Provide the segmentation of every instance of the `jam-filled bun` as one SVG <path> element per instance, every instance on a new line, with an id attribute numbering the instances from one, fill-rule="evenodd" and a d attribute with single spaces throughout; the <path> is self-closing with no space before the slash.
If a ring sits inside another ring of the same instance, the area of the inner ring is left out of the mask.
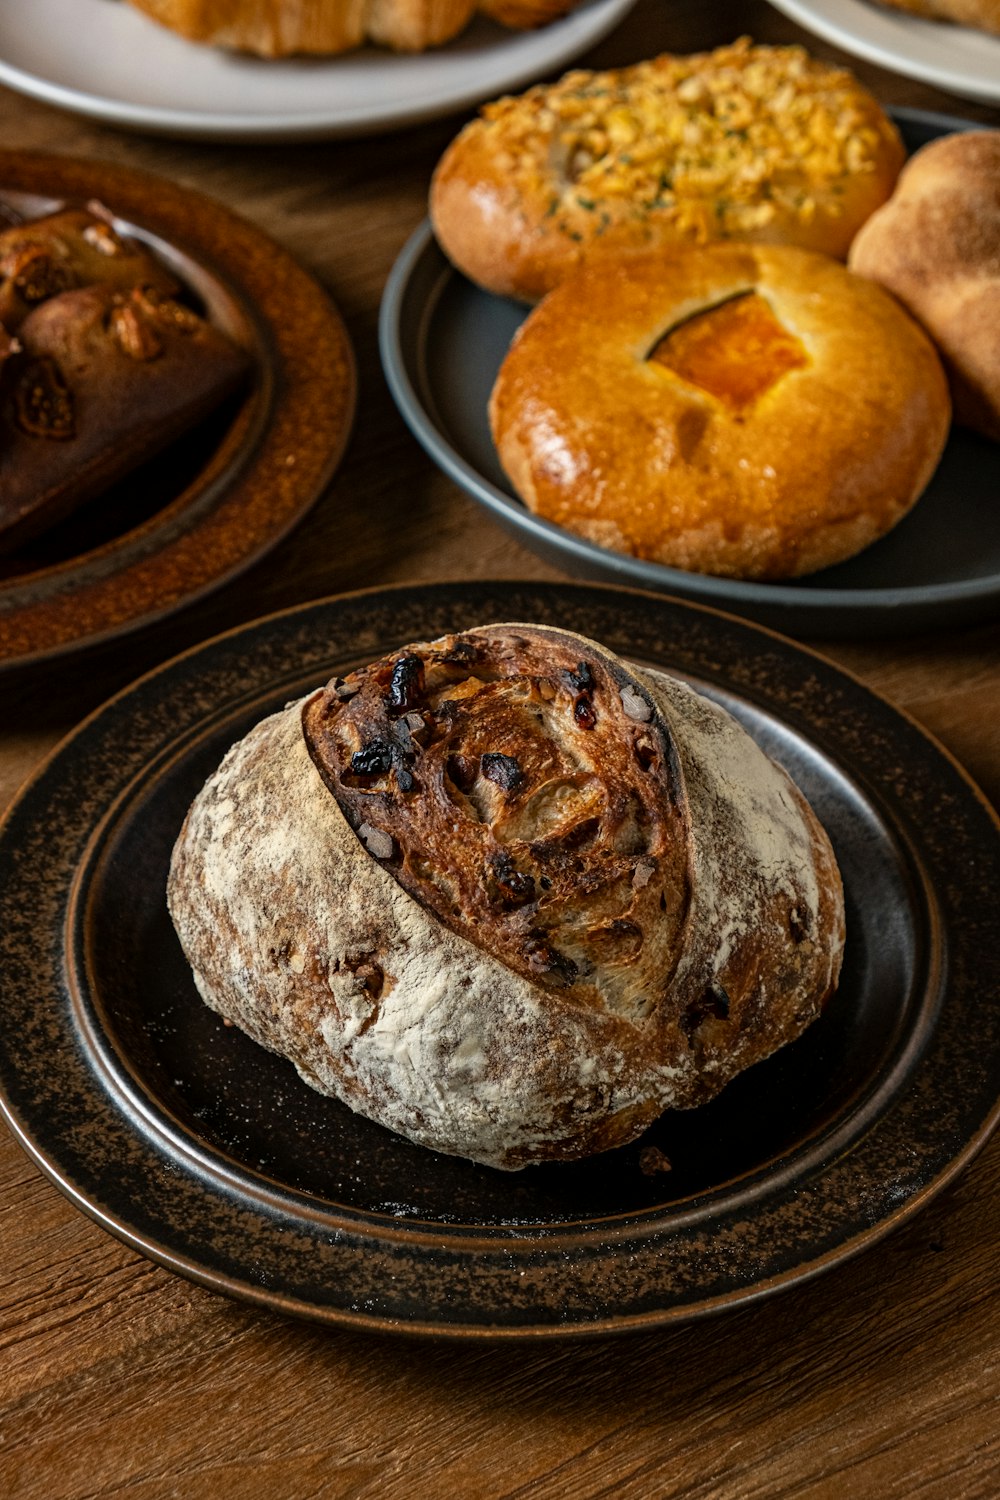
<path id="1" fill-rule="evenodd" d="M 779 579 L 806 574 L 848 558 L 890 530 L 919 498 L 937 464 L 949 431 L 950 403 L 941 361 L 926 334 L 893 297 L 828 257 L 787 246 L 715 246 L 677 253 L 643 252 L 591 261 L 547 296 L 522 324 L 499 371 L 489 406 L 493 438 L 511 483 L 532 511 L 602 546 L 683 570 L 749 579 Z"/>

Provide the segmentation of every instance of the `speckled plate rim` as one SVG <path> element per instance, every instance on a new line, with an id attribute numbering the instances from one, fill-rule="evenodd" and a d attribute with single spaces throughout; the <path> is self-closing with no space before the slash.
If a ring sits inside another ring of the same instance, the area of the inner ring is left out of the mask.
<path id="1" fill-rule="evenodd" d="M 182 494 L 144 524 L 74 559 L 0 580 L 0 673 L 107 641 L 157 621 L 233 580 L 261 559 L 295 527 L 326 489 L 345 451 L 354 417 L 357 379 L 353 352 L 340 314 L 323 288 L 288 252 L 261 231 L 214 200 L 157 176 L 112 164 L 39 153 L 0 151 L 0 189 L 78 201 L 100 200 L 116 217 L 178 250 L 220 286 L 252 333 L 257 378 L 219 451 Z"/>
<path id="2" fill-rule="evenodd" d="M 939 623 L 964 623 L 1000 606 L 1000 575 L 936 584 L 882 589 L 806 587 L 792 583 L 760 583 L 689 573 L 608 550 L 532 513 L 513 493 L 492 483 L 461 454 L 438 424 L 421 394 L 423 347 L 413 343 L 412 328 L 427 326 L 447 282 L 460 276 L 438 246 L 429 220 L 423 221 L 407 240 L 387 279 L 380 307 L 379 336 L 383 371 L 399 411 L 418 442 L 448 477 L 537 552 L 584 577 L 669 593 L 719 609 L 739 612 L 770 628 L 818 638 L 872 632 L 891 634 L 910 632 Z M 937 134 L 976 128 L 967 120 L 916 109 L 894 108 L 889 111 L 898 124 Z M 413 301 L 415 277 L 435 288 L 422 307 Z"/>
<path id="3" fill-rule="evenodd" d="M 995 814 L 956 762 L 911 720 L 824 658 L 740 619 L 669 597 L 594 585 L 477 583 L 409 586 L 348 595 L 287 611 L 216 638 L 155 670 L 92 715 L 41 766 L 0 825 L 0 999 L 7 1021 L 0 1033 L 0 1108 L 17 1138 L 50 1179 L 79 1207 L 132 1248 L 214 1290 L 321 1323 L 429 1336 L 536 1339 L 616 1333 L 674 1323 L 746 1304 L 822 1272 L 873 1244 L 935 1197 L 982 1147 L 1000 1112 L 1000 909 L 983 894 L 1000 888 L 1000 826 Z M 946 957 L 947 989 L 931 1031 L 853 1143 L 803 1172 L 775 1172 L 775 1182 L 712 1217 L 654 1211 L 601 1232 L 585 1225 L 542 1232 L 489 1228 L 471 1236 L 447 1225 L 397 1222 L 380 1215 L 305 1206 L 201 1174 L 122 1092 L 106 1091 L 75 1025 L 66 972 L 75 885 L 101 827 L 153 763 L 170 756 L 198 727 L 246 697 L 315 670 L 318 677 L 338 653 L 371 652 L 489 618 L 545 619 L 738 694 L 790 725 L 864 786 L 919 858 L 936 903 L 937 950 Z M 86 1132 L 95 1127 L 116 1162 L 136 1153 L 152 1189 L 142 1201 L 115 1202 L 89 1169 Z M 531 1297 L 540 1287 L 550 1307 L 581 1288 L 597 1300 L 590 1314 L 554 1322 L 531 1314 Z M 758 1256 L 737 1285 L 709 1295 L 706 1268 L 746 1255 L 748 1242 Z M 454 1316 L 419 1301 L 428 1278 L 454 1296 Z M 523 1319 L 499 1321 L 498 1307 L 528 1297 Z M 322 1290 L 304 1295 L 302 1276 L 317 1278 Z"/>

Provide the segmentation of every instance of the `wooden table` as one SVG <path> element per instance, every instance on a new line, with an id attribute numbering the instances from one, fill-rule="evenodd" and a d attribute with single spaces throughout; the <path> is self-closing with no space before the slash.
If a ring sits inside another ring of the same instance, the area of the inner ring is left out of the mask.
<path id="1" fill-rule="evenodd" d="M 352 1497 L 687 1497 L 691 1500 L 974 1499 L 1000 1495 L 997 1227 L 1000 1137 L 927 1209 L 858 1259 L 755 1307 L 666 1332 L 595 1343 L 460 1347 L 320 1330 L 231 1302 L 174 1277 L 107 1236 L 59 1195 L 4 1131 L 0 1133 L 0 1491 L 9 1500 L 75 1497 Z M 0 809 L 52 744 L 115 690 L 178 650 L 260 613 L 340 591 L 407 580 L 560 577 L 498 528 L 432 466 L 399 419 L 380 373 L 375 334 L 380 291 L 399 248 L 423 215 L 430 170 L 459 123 L 454 118 L 380 139 L 306 146 L 197 145 L 118 134 L 0 90 L 3 145 L 63 152 L 147 168 L 211 194 L 268 230 L 322 280 L 343 312 L 359 358 L 360 403 L 353 443 L 329 493 L 304 524 L 248 576 L 164 624 L 93 654 L 0 685 Z M 898 642 L 824 643 L 824 651 L 895 701 L 943 741 L 995 802 L 1000 802 L 1000 622 Z M 816 54 L 850 63 L 885 101 L 955 112 L 998 126 L 1000 115 L 842 57 L 757 0 L 644 0 L 591 60 L 612 66 L 663 50 L 694 51 L 748 32 L 760 41 L 804 40 Z"/>

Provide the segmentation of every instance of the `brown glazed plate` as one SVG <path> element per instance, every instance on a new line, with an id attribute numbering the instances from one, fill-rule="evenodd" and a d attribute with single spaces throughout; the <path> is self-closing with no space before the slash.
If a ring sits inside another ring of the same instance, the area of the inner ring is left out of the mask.
<path id="1" fill-rule="evenodd" d="M 121 232 L 144 240 L 173 271 L 198 309 L 251 353 L 255 372 L 246 390 L 159 456 L 26 549 L 0 560 L 0 672 L 114 638 L 167 615 L 230 581 L 264 556 L 299 522 L 327 486 L 343 454 L 353 418 L 356 386 L 353 354 L 340 315 L 318 283 L 278 244 L 218 203 L 158 177 L 105 163 L 30 153 L 0 151 L 0 199 L 30 218 L 64 203 L 101 202 Z"/>
<path id="2" fill-rule="evenodd" d="M 955 762 L 912 721 L 824 659 L 742 620 L 666 597 L 580 584 L 457 583 L 348 595 L 279 614 L 208 642 L 142 679 L 87 720 L 41 767 L 0 828 L 0 1102 L 13 1133 L 54 1184 L 105 1228 L 159 1263 L 218 1291 L 326 1324 L 444 1336 L 531 1338 L 611 1333 L 664 1325 L 751 1303 L 869 1248 L 928 1202 L 967 1164 L 997 1120 L 1000 1073 L 1000 832 L 995 814 Z M 304 1086 L 290 1066 L 225 1025 L 199 1000 L 164 907 L 169 853 L 189 802 L 228 746 L 261 717 L 329 677 L 402 644 L 492 620 L 537 621 L 583 632 L 637 661 L 676 672 L 724 704 L 796 778 L 830 833 L 844 874 L 849 934 L 841 989 L 821 1020 L 799 1041 L 739 1078 L 702 1110 L 664 1115 L 639 1143 L 584 1162 L 505 1174 L 414 1146 Z"/>

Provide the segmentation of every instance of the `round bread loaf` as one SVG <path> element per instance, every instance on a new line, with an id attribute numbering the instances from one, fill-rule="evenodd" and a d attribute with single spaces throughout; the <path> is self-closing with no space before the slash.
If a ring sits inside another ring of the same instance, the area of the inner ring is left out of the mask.
<path id="1" fill-rule="evenodd" d="M 543 627 L 498 624 L 402 649 L 268 718 L 235 746 L 195 800 L 176 844 L 169 877 L 168 904 L 200 993 L 211 1007 L 293 1063 L 307 1083 L 420 1144 L 503 1169 L 585 1156 L 632 1140 L 664 1110 L 701 1104 L 738 1073 L 803 1032 L 837 985 L 844 937 L 842 884 L 827 836 L 793 783 L 725 712 L 670 677 L 634 670 L 590 640 Z"/>
<path id="2" fill-rule="evenodd" d="M 429 209 L 438 241 L 456 266 L 478 284 L 495 293 L 535 302 L 596 250 L 656 246 L 667 250 L 722 240 L 794 244 L 843 258 L 859 225 L 888 198 L 906 155 L 898 133 L 876 100 L 846 71 L 815 60 L 799 47 L 756 47 L 744 41 L 691 57 L 667 55 L 613 72 L 571 72 L 558 83 L 489 104 L 447 149 L 433 177 Z"/>
<path id="3" fill-rule="evenodd" d="M 950 407 L 944 372 L 929 339 L 892 297 L 825 256 L 788 247 L 719 245 L 667 256 L 651 251 L 591 261 L 549 294 L 521 325 L 497 376 L 490 402 L 491 429 L 500 458 L 519 496 L 539 515 L 610 549 L 690 571 L 753 579 L 777 579 L 806 574 L 850 557 L 888 531 L 917 500 L 935 469 L 948 434 Z"/>
<path id="4" fill-rule="evenodd" d="M 891 200 L 862 228 L 851 247 L 849 264 L 855 272 L 882 284 L 899 299 L 924 326 L 942 356 L 950 381 L 956 421 L 1000 440 L 1000 130 L 959 132 L 939 138 L 920 149 L 907 165 Z"/>

